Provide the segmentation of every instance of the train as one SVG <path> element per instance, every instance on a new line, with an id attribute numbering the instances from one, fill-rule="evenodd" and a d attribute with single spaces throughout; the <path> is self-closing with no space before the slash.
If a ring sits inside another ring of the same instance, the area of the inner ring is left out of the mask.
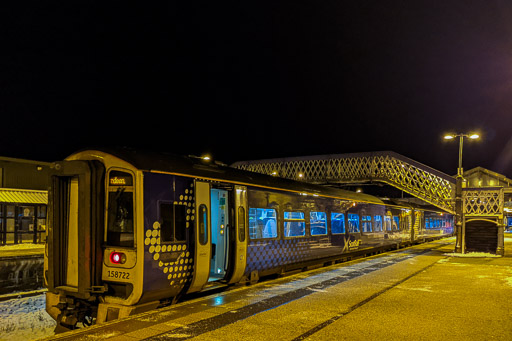
<path id="1" fill-rule="evenodd" d="M 176 302 L 183 295 L 236 284 L 255 283 L 262 277 L 343 261 L 357 255 L 369 254 L 451 235 L 453 231 L 453 216 L 433 207 L 428 208 L 331 187 L 322 186 L 244 171 L 202 158 L 121 148 L 82 150 L 52 165 L 49 193 L 48 220 L 44 264 L 44 280 L 48 290 L 46 294 L 46 310 L 57 322 L 57 332 L 117 319 Z"/>

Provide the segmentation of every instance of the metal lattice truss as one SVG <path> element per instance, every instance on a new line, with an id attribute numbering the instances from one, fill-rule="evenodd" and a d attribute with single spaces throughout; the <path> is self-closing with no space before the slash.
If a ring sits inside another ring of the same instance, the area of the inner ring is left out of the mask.
<path id="1" fill-rule="evenodd" d="M 394 152 L 376 152 L 369 153 L 326 155 L 303 157 L 236 162 L 232 166 L 240 169 L 297 180 L 305 181 L 318 184 L 340 184 L 370 182 L 374 181 L 386 183 L 447 211 L 454 213 L 455 178 Z"/>
<path id="2" fill-rule="evenodd" d="M 463 208 L 465 216 L 502 216 L 504 209 L 504 188 L 487 188 L 484 190 L 480 188 L 467 188 L 463 190 Z"/>

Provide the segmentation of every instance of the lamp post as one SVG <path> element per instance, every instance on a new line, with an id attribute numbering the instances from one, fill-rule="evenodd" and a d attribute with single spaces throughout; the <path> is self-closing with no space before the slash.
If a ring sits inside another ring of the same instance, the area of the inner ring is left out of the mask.
<path id="1" fill-rule="evenodd" d="M 444 140 L 451 140 L 457 137 L 459 138 L 459 154 L 457 175 L 456 179 L 455 202 L 456 224 L 456 238 L 455 253 L 463 253 L 462 245 L 463 233 L 462 229 L 463 209 L 462 189 L 463 177 L 462 159 L 463 143 L 465 137 L 471 139 L 477 139 L 481 136 L 475 133 L 471 134 L 459 134 L 448 134 L 444 136 Z"/>

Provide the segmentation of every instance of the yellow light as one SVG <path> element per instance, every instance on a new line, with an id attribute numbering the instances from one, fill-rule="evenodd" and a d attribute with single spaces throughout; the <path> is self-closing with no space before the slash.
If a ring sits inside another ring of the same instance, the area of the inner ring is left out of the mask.
<path id="1" fill-rule="evenodd" d="M 446 135 L 445 134 L 444 139 L 448 140 L 453 139 L 454 139 L 455 136 L 450 134 Z"/>
<path id="2" fill-rule="evenodd" d="M 471 139 L 478 139 L 480 136 L 478 134 L 474 133 L 475 134 L 472 134 L 468 137 Z"/>
<path id="3" fill-rule="evenodd" d="M 304 176 L 303 173 L 299 173 L 298 175 L 300 179 L 301 178 Z"/>
<path id="4" fill-rule="evenodd" d="M 361 189 L 357 189 L 356 191 L 357 193 L 361 193 L 363 191 Z"/>
<path id="5" fill-rule="evenodd" d="M 211 159 L 211 157 L 207 155 L 206 155 L 201 158 L 206 161 L 212 160 Z"/>
<path id="6" fill-rule="evenodd" d="M 274 171 L 270 174 L 273 176 L 277 176 L 277 171 Z"/>

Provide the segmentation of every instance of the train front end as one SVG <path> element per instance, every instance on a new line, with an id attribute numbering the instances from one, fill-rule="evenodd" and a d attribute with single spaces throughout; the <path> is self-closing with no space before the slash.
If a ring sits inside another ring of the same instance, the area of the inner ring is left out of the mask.
<path id="1" fill-rule="evenodd" d="M 93 151 L 74 154 L 65 161 L 54 163 L 49 194 L 49 204 L 48 225 L 45 255 L 45 282 L 48 289 L 46 307 L 48 312 L 58 323 L 57 330 L 73 329 L 80 324 L 87 325 L 97 322 L 103 322 L 132 314 L 142 308 L 139 303 L 142 292 L 144 253 L 137 250 L 144 247 L 136 242 L 143 239 L 143 227 L 142 200 L 142 173 L 128 163 L 109 154 Z"/>

